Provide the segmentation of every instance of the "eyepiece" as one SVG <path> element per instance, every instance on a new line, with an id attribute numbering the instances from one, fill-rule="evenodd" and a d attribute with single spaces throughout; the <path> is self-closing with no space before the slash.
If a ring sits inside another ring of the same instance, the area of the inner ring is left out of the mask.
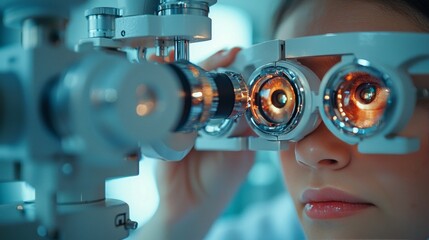
<path id="1" fill-rule="evenodd" d="M 327 82 L 326 86 L 323 93 L 323 109 L 322 114 L 326 114 L 327 117 L 336 129 L 348 135 L 363 137 L 369 137 L 380 131 L 385 125 L 388 118 L 391 113 L 390 109 L 395 100 L 394 94 L 391 90 L 391 82 L 388 76 L 370 66 L 365 66 L 357 63 L 343 67 L 335 72 Z"/>
<path id="2" fill-rule="evenodd" d="M 293 129 L 299 117 L 298 111 L 299 112 L 303 103 L 304 99 L 300 90 L 301 88 L 294 72 L 281 66 L 268 66 L 259 70 L 255 76 L 251 78 L 250 87 L 250 97 L 251 101 L 250 106 L 247 116 L 251 123 L 258 129 L 267 134 L 274 135 L 284 134 Z"/>
<path id="3" fill-rule="evenodd" d="M 267 122 L 271 122 L 276 124 L 287 123 L 292 119 L 296 111 L 296 104 L 297 96 L 296 91 L 294 87 L 291 83 L 289 77 L 285 75 L 272 75 L 272 78 L 269 77 L 265 79 L 265 83 L 262 83 L 258 91 L 257 88 L 251 89 L 257 92 L 252 92 L 256 98 L 257 108 L 252 108 L 255 112 L 255 114 L 260 114 Z"/>
<path id="4" fill-rule="evenodd" d="M 249 98 L 251 99 L 249 109 L 246 113 L 246 118 L 253 130 L 260 136 L 269 140 L 276 140 L 297 141 L 301 139 L 316 128 L 320 122 L 317 112 L 315 98 L 320 85 L 320 81 L 316 75 L 309 69 L 294 60 L 283 60 L 264 65 L 255 70 L 250 77 Z"/>
<path id="5" fill-rule="evenodd" d="M 218 73 L 210 73 L 186 61 L 182 61 L 169 65 L 175 71 L 182 85 L 182 93 L 184 104 L 184 111 L 180 121 L 175 129 L 178 132 L 189 132 L 200 129 L 206 125 L 210 120 L 217 119 L 222 119 L 235 118 L 244 113 L 248 106 L 248 92 L 247 87 L 241 75 L 232 72 Z"/>

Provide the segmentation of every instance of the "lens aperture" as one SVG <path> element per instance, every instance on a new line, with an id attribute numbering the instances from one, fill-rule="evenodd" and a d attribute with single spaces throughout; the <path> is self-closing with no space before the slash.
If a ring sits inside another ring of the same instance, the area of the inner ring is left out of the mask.
<path id="1" fill-rule="evenodd" d="M 293 87 L 285 76 L 272 76 L 272 78 L 268 79 L 260 88 L 258 92 L 254 92 L 257 104 L 253 106 L 257 108 L 259 112 L 266 122 L 276 124 L 280 124 L 289 122 L 293 115 L 295 111 L 296 100 L 296 96 Z"/>
<path id="2" fill-rule="evenodd" d="M 358 128 L 368 128 L 377 126 L 379 124 L 385 110 L 389 96 L 389 91 L 381 80 L 376 77 L 364 72 L 353 72 L 348 74 L 344 77 L 345 81 L 339 86 L 336 98 L 336 101 L 340 117 L 350 124 Z"/>
<path id="3" fill-rule="evenodd" d="M 344 132 L 352 135 L 369 136 L 373 134 L 379 130 L 385 122 L 387 110 L 392 100 L 391 91 L 386 77 L 375 69 L 360 67 L 361 68 L 341 72 L 332 79 L 331 84 L 326 87 L 324 97 L 324 108 L 325 112 L 337 128 Z"/>
<path id="4" fill-rule="evenodd" d="M 299 78 L 294 71 L 286 67 L 282 66 L 267 65 L 260 68 L 251 79 L 250 84 L 250 106 L 249 110 L 246 114 L 247 118 L 257 131 L 272 136 L 284 136 L 294 130 L 301 117 L 300 111 L 303 107 L 304 101 L 303 96 L 304 92 Z"/>
<path id="5" fill-rule="evenodd" d="M 356 88 L 358 99 L 358 101 L 364 104 L 369 104 L 375 100 L 377 96 L 377 85 L 369 83 L 365 83 L 360 85 L 359 85 L 357 89 Z"/>
<path id="6" fill-rule="evenodd" d="M 277 90 L 272 94 L 272 98 L 271 100 L 274 106 L 278 108 L 283 108 L 286 104 L 288 100 L 287 101 L 287 96 L 284 90 Z"/>
<path id="7" fill-rule="evenodd" d="M 290 120 L 293 115 L 295 111 L 295 102 L 296 96 L 293 88 L 287 79 L 284 77 L 277 76 L 269 80 L 261 86 L 260 91 L 256 93 L 258 101 L 257 107 L 263 116 L 268 122 L 279 123 L 286 123 Z"/>

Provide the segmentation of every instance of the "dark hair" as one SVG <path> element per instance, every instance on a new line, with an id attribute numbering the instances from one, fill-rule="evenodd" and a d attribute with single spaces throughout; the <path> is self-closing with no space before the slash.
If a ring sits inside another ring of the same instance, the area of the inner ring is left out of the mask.
<path id="1" fill-rule="evenodd" d="M 279 5 L 274 13 L 272 20 L 271 29 L 271 34 L 273 37 L 275 33 L 287 14 L 288 13 L 293 10 L 292 6 L 293 6 L 300 1 L 298 0 L 284 0 L 280 1 Z"/>
<path id="2" fill-rule="evenodd" d="M 409 17 L 414 20 L 417 24 L 419 26 L 425 31 L 429 31 L 429 0 L 377 0 L 383 5 Z"/>
<path id="3" fill-rule="evenodd" d="M 421 27 L 423 31 L 429 32 L 429 0 L 364 0 L 381 4 L 383 6 L 391 9 L 407 16 L 415 22 L 417 26 Z M 273 19 L 271 33 L 274 34 L 278 27 L 286 16 L 288 12 L 292 11 L 301 0 L 282 0 L 279 5 Z"/>

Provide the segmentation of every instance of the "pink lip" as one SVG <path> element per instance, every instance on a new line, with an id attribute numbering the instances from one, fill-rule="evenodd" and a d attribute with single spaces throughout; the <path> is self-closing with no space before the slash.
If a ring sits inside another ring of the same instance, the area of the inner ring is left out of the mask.
<path id="1" fill-rule="evenodd" d="M 330 219 L 346 217 L 356 214 L 374 206 L 374 204 L 368 202 L 362 199 L 352 195 L 344 192 L 337 189 L 329 188 L 325 188 L 321 189 L 308 189 L 303 193 L 301 198 L 301 202 L 305 204 L 304 211 L 307 216 L 312 219 Z"/>

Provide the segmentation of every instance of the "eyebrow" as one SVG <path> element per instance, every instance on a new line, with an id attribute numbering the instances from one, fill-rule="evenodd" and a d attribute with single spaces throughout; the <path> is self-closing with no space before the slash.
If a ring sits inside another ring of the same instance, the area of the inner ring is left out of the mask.
<path id="1" fill-rule="evenodd" d="M 322 78 L 325 73 L 335 65 L 341 61 L 341 56 L 338 55 L 334 56 L 330 55 L 332 56 L 326 56 L 306 57 L 297 58 L 295 59 L 303 65 L 307 67 L 318 75 L 319 78 Z"/>
<path id="2" fill-rule="evenodd" d="M 312 65 L 312 64 L 316 64 L 329 65 L 331 66 L 341 61 L 341 56 L 339 55 L 331 55 L 327 56 L 322 56 L 306 57 L 302 57 L 296 58 L 298 61 L 303 62 L 305 62 Z M 306 65 L 304 63 L 302 64 Z"/>

